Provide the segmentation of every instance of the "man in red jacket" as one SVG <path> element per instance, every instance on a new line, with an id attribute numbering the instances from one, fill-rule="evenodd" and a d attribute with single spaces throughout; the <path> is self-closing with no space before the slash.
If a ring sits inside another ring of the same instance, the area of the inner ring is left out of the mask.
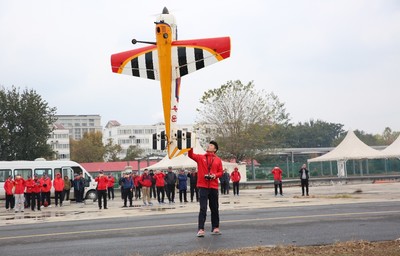
<path id="1" fill-rule="evenodd" d="M 41 183 L 41 193 L 42 205 L 45 206 L 51 207 L 51 202 L 50 193 L 52 185 L 51 180 L 48 176 L 47 173 L 44 173 L 40 181 Z"/>
<path id="2" fill-rule="evenodd" d="M 270 172 L 273 174 L 274 178 L 274 184 L 275 192 L 275 196 L 277 196 L 278 192 L 278 188 L 279 186 L 279 191 L 281 196 L 283 196 L 282 187 L 282 170 L 277 166 Z"/>
<path id="3" fill-rule="evenodd" d="M 140 183 L 142 186 L 143 203 L 146 207 L 147 203 L 150 207 L 152 204 L 150 196 L 150 188 L 152 185 L 152 177 L 149 175 L 148 170 L 149 169 L 144 169 L 144 173 L 142 174 L 140 179 Z"/>
<path id="4" fill-rule="evenodd" d="M 105 176 L 104 175 L 103 171 L 100 171 L 98 176 L 94 179 L 97 183 L 97 188 L 98 204 L 100 211 L 102 208 L 102 198 L 104 202 L 104 209 L 108 209 L 107 206 L 107 192 L 108 178 Z"/>
<path id="5" fill-rule="evenodd" d="M 164 188 L 165 186 L 165 182 L 164 177 L 165 179 L 165 174 L 159 170 L 156 170 L 154 177 L 155 181 L 156 179 L 156 184 L 157 195 L 157 199 L 159 203 L 160 204 L 164 204 L 165 192 Z"/>
<path id="6" fill-rule="evenodd" d="M 53 182 L 53 184 L 55 192 L 55 204 L 57 208 L 58 206 L 58 200 L 60 200 L 60 208 L 62 205 L 63 199 L 64 181 L 62 177 L 61 179 L 61 174 L 57 172 L 56 177 Z"/>
<path id="7" fill-rule="evenodd" d="M 34 211 L 35 209 L 36 204 L 37 206 L 37 210 L 40 211 L 41 203 L 40 193 L 41 191 L 41 183 L 37 175 L 34 175 L 32 191 L 32 197 L 31 206 L 31 210 Z"/>
<path id="8" fill-rule="evenodd" d="M 219 222 L 218 183 L 218 179 L 223 175 L 222 160 L 215 154 L 218 150 L 218 144 L 214 141 L 210 141 L 209 145 L 208 145 L 206 154 L 197 154 L 193 153 L 193 149 L 192 147 L 187 155 L 197 163 L 198 171 L 197 187 L 199 188 L 199 194 L 200 208 L 198 220 L 198 230 L 197 237 L 205 237 L 204 225 L 206 220 L 207 210 L 207 201 L 209 201 L 209 205 L 211 212 L 211 222 L 212 226 L 211 230 L 213 235 L 220 235 Z"/>
<path id="9" fill-rule="evenodd" d="M 239 172 L 237 167 L 235 167 L 233 172 L 231 173 L 230 177 L 232 181 L 233 185 L 233 187 L 234 197 L 235 195 L 239 196 L 239 183 L 241 179 L 241 177 L 240 172 Z"/>
<path id="10" fill-rule="evenodd" d="M 108 198 L 110 200 L 114 200 L 114 187 L 115 179 L 111 173 L 109 173 L 108 176 L 108 186 L 107 184 Z"/>
<path id="11" fill-rule="evenodd" d="M 25 199 L 24 197 L 25 185 L 25 181 L 20 174 L 16 174 L 15 181 L 14 179 L 15 193 L 14 192 L 15 200 L 15 211 L 16 213 L 19 211 L 24 212 L 24 203 Z"/>
<path id="12" fill-rule="evenodd" d="M 31 205 L 32 191 L 34 181 L 31 176 L 28 176 L 28 178 L 25 182 L 26 192 L 25 190 L 26 203 L 26 207 L 29 208 L 30 208 Z"/>
<path id="13" fill-rule="evenodd" d="M 4 184 L 4 188 L 6 196 L 6 201 L 5 206 L 7 211 L 9 211 L 12 209 L 14 209 L 14 202 L 15 204 L 13 190 L 14 186 L 14 182 L 11 175 L 7 179 Z"/>

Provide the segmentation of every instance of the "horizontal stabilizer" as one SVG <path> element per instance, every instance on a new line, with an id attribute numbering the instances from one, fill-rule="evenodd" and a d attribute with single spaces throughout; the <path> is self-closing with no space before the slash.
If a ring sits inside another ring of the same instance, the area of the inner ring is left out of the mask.
<path id="1" fill-rule="evenodd" d="M 182 130 L 178 130 L 172 134 L 172 140 L 168 140 L 166 133 L 163 131 L 159 133 L 154 133 L 152 136 L 152 141 L 153 149 L 158 150 L 164 150 L 168 147 L 168 143 L 173 146 L 177 147 L 179 150 L 191 148 L 195 143 L 195 133 L 183 131 Z"/>

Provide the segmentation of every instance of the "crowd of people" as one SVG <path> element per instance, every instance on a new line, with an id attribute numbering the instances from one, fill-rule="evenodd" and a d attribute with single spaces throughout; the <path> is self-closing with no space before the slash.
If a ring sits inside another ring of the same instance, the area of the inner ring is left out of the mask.
<path id="1" fill-rule="evenodd" d="M 25 180 L 20 174 L 16 174 L 13 180 L 12 176 L 8 177 L 4 184 L 5 195 L 6 197 L 5 207 L 7 211 L 15 210 L 15 212 L 23 212 L 27 208 L 33 211 L 41 211 L 41 207 L 52 207 L 52 204 L 50 194 L 52 188 L 54 188 L 54 202 L 56 207 L 63 207 L 63 200 L 69 200 L 71 188 L 73 189 L 75 198 L 77 203 L 82 202 L 84 193 L 85 181 L 82 174 L 75 174 L 73 181 L 67 176 L 61 177 L 61 173 L 56 173 L 53 182 L 46 172 L 45 173 L 39 178 L 37 174 L 32 177 L 28 176 Z"/>
<path id="2" fill-rule="evenodd" d="M 194 169 L 188 171 L 180 170 L 175 174 L 172 167 L 168 167 L 167 171 L 156 170 L 156 171 L 145 169 L 141 175 L 136 172 L 125 172 L 118 181 L 121 191 L 122 207 L 133 207 L 133 200 L 142 200 L 144 205 L 153 205 L 152 198 L 161 205 L 167 203 L 174 204 L 176 191 L 178 189 L 179 199 L 180 203 L 188 203 L 188 193 L 190 202 L 201 202 L 201 191 L 203 182 L 199 182 L 198 175 L 198 171 Z M 85 180 L 82 174 L 74 174 L 74 178 L 71 181 L 68 176 L 61 177 L 61 173 L 57 173 L 53 181 L 45 172 L 40 178 L 36 175 L 32 178 L 23 179 L 21 175 L 17 174 L 14 179 L 10 175 L 5 182 L 4 187 L 6 195 L 5 207 L 7 211 L 24 212 L 24 209 L 29 208 L 33 211 L 40 211 L 42 207 L 52 207 L 52 199 L 50 196 L 51 189 L 54 188 L 54 203 L 56 207 L 62 207 L 64 201 L 70 199 L 70 191 L 73 190 L 74 196 L 76 203 L 82 203 L 84 199 Z M 232 184 L 233 192 L 233 196 L 239 196 L 239 184 L 241 177 L 239 170 L 236 166 L 230 174 L 226 168 L 216 177 L 212 188 L 217 190 L 217 191 L 211 191 L 211 199 L 215 198 L 214 194 L 218 192 L 218 181 L 219 178 L 220 194 L 227 195 L 230 191 L 230 184 Z M 99 209 L 107 209 L 107 200 L 114 200 L 114 187 L 115 179 L 111 173 L 105 175 L 101 170 L 95 179 L 97 186 L 98 205 Z M 274 180 L 275 196 L 279 195 L 283 195 L 282 186 L 282 170 L 277 166 L 271 170 Z M 309 195 L 309 189 L 308 185 L 309 173 L 305 163 L 299 171 L 302 190 L 302 195 Z M 204 180 L 203 173 L 200 180 Z M 209 193 L 206 198 L 210 197 Z M 198 228 L 201 229 L 202 225 Z"/>

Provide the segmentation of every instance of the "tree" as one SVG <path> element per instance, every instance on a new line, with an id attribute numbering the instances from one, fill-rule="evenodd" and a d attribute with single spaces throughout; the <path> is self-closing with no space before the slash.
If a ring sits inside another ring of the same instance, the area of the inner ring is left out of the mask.
<path id="1" fill-rule="evenodd" d="M 130 145 L 127 150 L 127 152 L 126 156 L 124 160 L 127 161 L 132 161 L 136 159 L 137 158 L 141 157 L 142 153 L 143 155 L 144 150 L 139 147 L 135 145 Z"/>
<path id="2" fill-rule="evenodd" d="M 287 124 L 289 121 L 289 117 L 284 107 L 284 103 L 281 103 L 275 94 L 263 91 L 256 91 L 253 81 L 245 85 L 239 80 L 235 81 L 230 81 L 218 88 L 209 90 L 204 93 L 200 102 L 203 105 L 197 110 L 201 119 L 196 123 L 200 127 L 213 127 L 213 129 L 208 129 L 210 138 L 218 140 L 221 150 L 221 157 L 235 158 L 238 161 L 253 157 L 256 151 L 265 147 L 266 140 L 266 136 L 273 125 L 282 124 Z"/>
<path id="3" fill-rule="evenodd" d="M 104 161 L 104 158 L 106 151 L 105 147 L 102 142 L 102 134 L 99 130 L 95 132 L 90 132 L 84 134 L 82 139 L 78 141 L 71 139 L 70 144 L 71 156 L 71 160 L 78 162 L 100 162 Z"/>
<path id="4" fill-rule="evenodd" d="M 391 128 L 387 127 L 386 127 L 382 135 L 382 141 L 384 145 L 389 145 L 393 143 L 397 138 L 400 134 L 400 132 L 396 132 L 391 130 Z"/>
<path id="5" fill-rule="evenodd" d="M 121 145 L 117 144 L 114 144 L 112 139 L 110 138 L 105 146 L 105 156 L 104 158 L 108 161 L 112 162 L 119 161 L 118 154 L 122 152 L 122 148 Z"/>
<path id="6" fill-rule="evenodd" d="M 36 91 L 25 89 L 20 94 L 20 89 L 14 86 L 8 91 L 3 87 L 0 88 L 0 160 L 33 160 L 40 157 L 51 158 L 53 154 L 51 147 L 46 143 L 53 129 L 52 125 L 55 121 L 56 108 L 48 105 Z"/>
<path id="7" fill-rule="evenodd" d="M 296 125 L 289 125 L 286 130 L 285 138 L 282 144 L 282 147 L 295 147 L 299 148 L 320 147 L 330 147 L 334 145 L 335 140 L 339 138 L 344 132 L 343 128 L 343 124 L 335 123 L 330 123 L 319 120 L 315 121 L 311 119 L 310 121 L 302 123 L 300 122 Z"/>

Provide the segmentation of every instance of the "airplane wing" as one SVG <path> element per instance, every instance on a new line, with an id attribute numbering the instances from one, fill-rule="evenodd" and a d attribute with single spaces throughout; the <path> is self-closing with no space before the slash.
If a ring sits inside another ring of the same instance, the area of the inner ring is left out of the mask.
<path id="1" fill-rule="evenodd" d="M 220 38 L 214 38 L 190 40 L 173 41 L 171 45 L 172 79 L 176 79 L 198 70 L 222 60 L 230 57 L 230 37 L 222 37 Z M 157 46 L 155 45 L 150 46 L 119 53 L 111 55 L 111 59 L 112 71 L 116 73 L 123 74 L 150 79 L 155 80 L 160 80 L 159 64 Z"/>
<path id="2" fill-rule="evenodd" d="M 229 37 L 222 37 L 218 38 L 213 38 L 189 40 L 173 41 L 171 50 L 172 52 L 172 79 L 176 79 L 198 70 L 222 60 L 230 57 L 230 50 L 231 46 Z"/>
<path id="3" fill-rule="evenodd" d="M 155 80 L 159 80 L 159 74 L 158 53 L 156 44 L 151 46 L 145 47 L 128 51 L 115 54 L 112 55 L 111 58 L 112 71 L 116 73 L 129 75 L 139 77 Z"/>

